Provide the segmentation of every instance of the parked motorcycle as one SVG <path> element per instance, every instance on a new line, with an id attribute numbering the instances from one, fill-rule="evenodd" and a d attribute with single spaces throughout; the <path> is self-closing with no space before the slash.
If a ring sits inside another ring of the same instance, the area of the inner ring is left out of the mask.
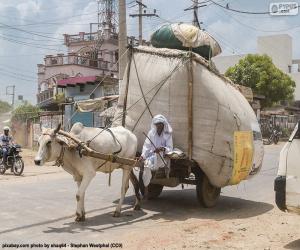
<path id="1" fill-rule="evenodd" d="M 283 133 L 275 129 L 273 129 L 268 139 L 267 140 L 263 140 L 263 142 L 265 145 L 269 145 L 273 143 L 276 144 L 279 142 L 280 137 L 282 134 Z"/>
<path id="2" fill-rule="evenodd" d="M 11 171 L 15 174 L 13 175 L 19 176 L 23 173 L 24 167 L 24 162 L 21 155 L 20 156 L 20 152 L 22 152 L 21 147 L 20 145 L 14 145 L 10 147 L 8 155 L 6 162 L 6 164 L 4 164 L 3 159 L 3 154 L 2 147 L 0 147 L 0 174 L 2 175 L 7 171 L 5 170 L 11 169 Z"/>

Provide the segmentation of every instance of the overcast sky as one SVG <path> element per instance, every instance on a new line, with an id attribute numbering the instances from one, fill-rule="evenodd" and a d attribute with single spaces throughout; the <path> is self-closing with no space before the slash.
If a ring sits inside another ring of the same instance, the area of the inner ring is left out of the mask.
<path id="1" fill-rule="evenodd" d="M 43 62 L 44 54 L 55 54 L 65 51 L 62 34 L 66 33 L 70 34 L 82 31 L 89 32 L 89 22 L 97 22 L 97 4 L 95 0 L 0 0 L 0 99 L 10 101 L 12 97 L 7 97 L 5 92 L 6 86 L 16 85 L 16 95 L 24 95 L 25 99 L 35 103 L 36 99 L 37 86 L 36 65 Z M 255 53 L 257 36 L 276 34 L 289 34 L 293 39 L 293 58 L 300 58 L 300 16 L 279 16 L 242 14 L 225 10 L 209 2 L 206 7 L 201 8 L 199 12 L 199 19 L 203 22 L 202 26 L 216 38 L 222 47 L 223 55 L 251 53 Z M 191 0 L 143 0 L 150 10 L 156 8 L 160 17 L 144 19 L 144 37 L 149 38 L 152 32 L 164 23 L 171 22 L 192 22 L 192 12 L 183 10 L 192 5 Z M 286 2 L 284 1 L 254 0 L 214 0 L 223 5 L 229 4 L 230 9 L 258 12 L 268 11 L 270 2 Z M 128 35 L 137 35 L 137 19 L 128 18 Z M 136 13 L 138 7 L 133 7 L 132 0 L 127 0 L 127 14 Z"/>

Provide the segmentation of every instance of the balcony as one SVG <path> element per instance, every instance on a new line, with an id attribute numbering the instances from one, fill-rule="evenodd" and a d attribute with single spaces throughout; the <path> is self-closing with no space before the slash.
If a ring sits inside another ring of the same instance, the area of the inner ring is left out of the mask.
<path id="1" fill-rule="evenodd" d="M 54 92 L 53 88 L 40 92 L 41 93 L 37 94 L 37 105 L 41 108 L 45 108 L 49 106 L 54 105 L 53 96 L 54 96 Z"/>
<path id="2" fill-rule="evenodd" d="M 45 66 L 52 66 L 73 65 L 77 65 L 94 68 L 105 71 L 117 71 L 117 65 L 113 65 L 113 69 L 109 69 L 109 65 L 112 65 L 112 62 L 106 61 L 102 59 L 92 59 L 88 57 L 80 56 L 79 56 L 75 53 L 68 53 L 68 55 L 60 54 L 56 55 L 58 56 L 47 55 L 44 60 L 45 60 Z"/>

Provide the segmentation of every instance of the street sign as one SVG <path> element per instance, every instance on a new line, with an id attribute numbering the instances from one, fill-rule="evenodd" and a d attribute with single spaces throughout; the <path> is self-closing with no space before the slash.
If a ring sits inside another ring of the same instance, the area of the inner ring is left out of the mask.
<path id="1" fill-rule="evenodd" d="M 296 2 L 279 2 L 277 3 L 270 3 L 270 7 L 269 12 L 270 10 L 270 15 L 278 16 L 293 15 L 298 15 L 298 8 L 299 10 L 298 3 Z"/>

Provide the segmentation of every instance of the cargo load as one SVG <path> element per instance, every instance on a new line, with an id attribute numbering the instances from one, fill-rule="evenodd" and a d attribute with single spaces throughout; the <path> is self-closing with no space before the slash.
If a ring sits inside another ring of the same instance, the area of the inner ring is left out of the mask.
<path id="1" fill-rule="evenodd" d="M 191 50 L 196 53 L 208 60 L 209 59 L 221 53 L 221 49 L 218 43 L 211 35 L 204 31 L 192 25 L 180 23 L 178 24 L 168 24 L 163 26 L 153 33 L 151 37 L 151 43 L 153 47 L 160 48 L 166 48 L 184 50 Z"/>

